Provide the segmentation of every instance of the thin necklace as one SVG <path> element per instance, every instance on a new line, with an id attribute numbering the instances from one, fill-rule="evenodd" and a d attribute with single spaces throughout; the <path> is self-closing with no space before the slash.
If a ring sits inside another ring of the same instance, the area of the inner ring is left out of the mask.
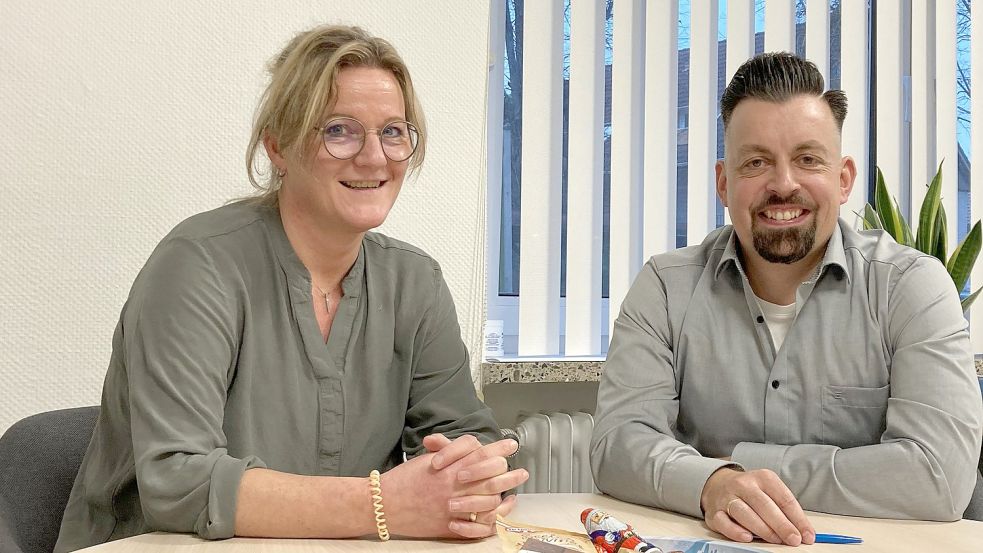
<path id="1" fill-rule="evenodd" d="M 331 310 L 331 298 L 316 284 L 314 284 L 315 289 L 320 293 L 324 302 L 326 311 L 330 316 Z"/>

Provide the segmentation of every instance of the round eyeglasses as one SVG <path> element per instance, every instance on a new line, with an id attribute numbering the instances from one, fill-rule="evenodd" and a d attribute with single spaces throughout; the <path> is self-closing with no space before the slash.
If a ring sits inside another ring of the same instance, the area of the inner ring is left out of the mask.
<path id="1" fill-rule="evenodd" d="M 378 135 L 384 154 L 390 161 L 399 162 L 407 160 L 416 150 L 419 139 L 419 132 L 414 125 L 406 121 L 393 121 L 381 129 L 371 129 L 367 131 L 362 123 L 355 119 L 346 117 L 340 117 L 329 120 L 323 127 L 315 129 L 321 133 L 324 145 L 329 154 L 337 159 L 346 160 L 356 157 L 364 146 L 366 134 L 369 132 Z"/>

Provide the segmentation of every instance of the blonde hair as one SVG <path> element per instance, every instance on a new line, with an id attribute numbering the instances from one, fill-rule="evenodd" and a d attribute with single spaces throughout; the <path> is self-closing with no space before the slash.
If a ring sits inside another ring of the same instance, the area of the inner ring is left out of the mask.
<path id="1" fill-rule="evenodd" d="M 257 155 L 267 134 L 275 140 L 281 152 L 304 163 L 310 162 L 321 144 L 312 130 L 322 124 L 337 96 L 337 78 L 339 70 L 345 67 L 372 67 L 391 71 L 401 89 L 404 99 L 406 119 L 419 129 L 419 143 L 409 162 L 410 173 L 422 166 L 426 148 L 426 127 L 422 110 L 414 90 L 408 69 L 396 50 L 388 41 L 371 35 L 359 27 L 336 25 L 323 25 L 298 34 L 269 64 L 270 82 L 263 94 L 256 113 L 246 159 L 249 181 L 260 191 L 254 199 L 263 205 L 278 206 L 278 192 L 282 184 L 281 176 L 270 161 L 267 172 L 256 169 Z"/>

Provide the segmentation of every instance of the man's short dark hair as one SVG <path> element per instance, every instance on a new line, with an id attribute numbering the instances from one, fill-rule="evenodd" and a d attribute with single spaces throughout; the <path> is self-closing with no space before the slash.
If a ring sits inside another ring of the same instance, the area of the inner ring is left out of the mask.
<path id="1" fill-rule="evenodd" d="M 750 59 L 740 66 L 723 93 L 720 104 L 725 130 L 734 110 L 741 101 L 749 97 L 780 104 L 798 95 L 806 95 L 823 98 L 830 108 L 840 132 L 847 112 L 847 99 L 843 90 L 829 90 L 824 93 L 825 85 L 822 74 L 812 62 L 787 52 L 774 52 L 760 54 Z"/>

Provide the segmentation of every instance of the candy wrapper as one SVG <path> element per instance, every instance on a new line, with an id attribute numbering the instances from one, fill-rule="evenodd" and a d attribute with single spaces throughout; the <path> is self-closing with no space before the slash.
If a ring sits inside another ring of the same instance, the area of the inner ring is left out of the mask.
<path id="1" fill-rule="evenodd" d="M 499 517 L 497 530 L 504 553 L 711 553 L 766 553 L 762 550 L 743 544 L 702 538 L 684 537 L 654 537 L 647 540 L 639 536 L 631 526 L 599 510 L 588 508 L 581 513 L 581 521 L 589 536 L 564 530 L 515 523 Z"/>
<path id="2" fill-rule="evenodd" d="M 633 528 L 608 514 L 598 510 L 587 508 L 581 514 L 581 520 L 598 553 L 620 553 L 624 552 L 653 553 L 663 553 L 662 549 L 644 540 L 636 534 Z"/>
<path id="3" fill-rule="evenodd" d="M 551 528 L 534 526 L 516 523 L 500 517 L 498 523 L 497 532 L 502 544 L 502 552 L 507 553 L 529 552 L 534 553 L 544 552 L 549 553 L 595 553 L 595 549 L 592 543 L 582 534 Z"/>

